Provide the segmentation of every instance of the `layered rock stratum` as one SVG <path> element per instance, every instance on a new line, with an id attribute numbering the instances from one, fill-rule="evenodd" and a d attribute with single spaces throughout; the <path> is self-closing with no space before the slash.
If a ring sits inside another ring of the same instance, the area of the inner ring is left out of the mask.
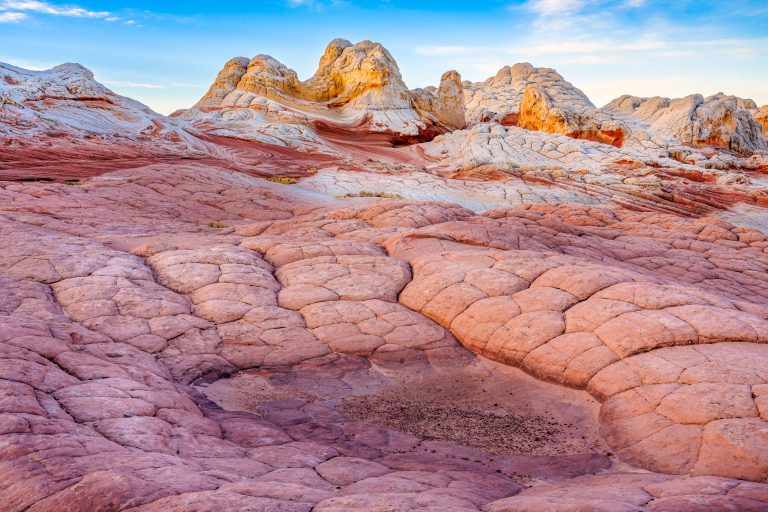
<path id="1" fill-rule="evenodd" d="M 41 72 L 0 64 L 0 510 L 5 511 L 548 511 L 768 511 L 768 208 L 765 108 L 729 95 L 677 99 L 621 97 L 601 109 L 553 70 L 517 63 L 483 83 L 462 82 L 457 72 L 446 72 L 437 87 L 408 90 L 390 53 L 377 43 L 335 40 L 327 47 L 314 76 L 306 81 L 268 55 L 230 60 L 198 104 L 167 118 L 102 86 L 84 67 L 72 63 Z"/>
<path id="2" fill-rule="evenodd" d="M 463 91 L 460 76 L 454 71 L 443 75 L 439 89 L 409 91 L 403 81 L 394 58 L 381 44 L 365 41 L 356 44 L 337 38 L 329 44 L 320 60 L 317 72 L 308 80 L 301 82 L 294 71 L 268 55 L 258 55 L 252 59 L 240 57 L 228 61 L 205 96 L 190 110 L 180 115 L 187 119 L 225 120 L 229 117 L 258 119 L 261 112 L 269 112 L 306 124 L 312 123 L 342 129 L 363 127 L 372 132 L 389 134 L 395 142 L 411 142 L 427 139 L 442 131 L 464 127 Z"/>
<path id="3" fill-rule="evenodd" d="M 548 68 L 535 68 L 528 63 L 519 63 L 511 67 L 505 66 L 493 77 L 479 84 L 466 83 L 465 100 L 469 118 L 474 123 L 494 121 L 506 126 L 519 126 L 526 129 L 565 135 L 575 138 L 592 140 L 621 147 L 627 134 L 627 129 L 621 121 L 615 119 L 608 113 L 596 108 L 583 92 L 564 80 L 556 71 Z"/>

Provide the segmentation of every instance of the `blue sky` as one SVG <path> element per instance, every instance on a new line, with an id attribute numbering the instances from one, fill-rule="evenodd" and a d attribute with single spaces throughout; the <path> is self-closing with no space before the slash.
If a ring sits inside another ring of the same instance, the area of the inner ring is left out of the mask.
<path id="1" fill-rule="evenodd" d="M 457 69 L 466 80 L 482 81 L 504 65 L 522 61 L 553 68 L 585 92 L 598 106 L 623 93 L 677 97 L 696 92 L 706 95 L 721 91 L 768 104 L 768 1 L 652 0 L 623 0 L 615 2 L 596 0 L 275 0 L 236 2 L 190 0 L 183 2 L 134 1 L 74 1 L 0 0 L 0 61 L 40 70 L 64 62 L 79 62 L 93 70 L 97 78 L 117 92 L 136 98 L 163 113 L 190 106 L 203 94 L 225 61 L 232 57 L 269 53 L 297 71 L 302 79 L 311 76 L 327 42 L 339 36 L 355 42 L 366 39 L 379 41 L 393 53 L 410 88 L 435 84 L 444 70 Z"/>

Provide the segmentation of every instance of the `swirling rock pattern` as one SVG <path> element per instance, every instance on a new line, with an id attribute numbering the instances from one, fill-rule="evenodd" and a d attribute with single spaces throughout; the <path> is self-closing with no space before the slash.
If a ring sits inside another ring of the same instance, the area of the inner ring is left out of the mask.
<path id="1" fill-rule="evenodd" d="M 301 83 L 294 72 L 268 56 L 230 60 L 196 108 L 167 119 L 97 83 L 88 70 L 73 63 L 37 73 L 0 64 L 0 139 L 0 226 L 0 511 L 243 511 L 629 511 L 768 510 L 768 253 L 763 116 L 752 101 L 720 95 L 679 100 L 623 98 L 600 110 L 555 71 L 518 64 L 483 84 L 462 83 L 455 71 L 444 74 L 439 87 L 408 91 L 390 54 L 378 43 L 335 40 L 328 46 L 314 77 Z"/>
<path id="2" fill-rule="evenodd" d="M 527 63 L 518 63 L 511 67 L 506 65 L 494 76 L 482 83 L 466 83 L 465 100 L 468 120 L 474 124 L 492 121 L 507 126 L 519 126 L 526 129 L 566 135 L 574 138 L 592 140 L 620 147 L 629 133 L 623 122 L 610 114 L 595 107 L 583 92 L 564 80 L 556 71 L 548 68 L 535 68 Z"/>
<path id="3" fill-rule="evenodd" d="M 536 205 L 477 214 L 451 203 L 368 199 L 324 205 L 285 186 L 205 166 L 161 166 L 120 172 L 76 186 L 46 183 L 2 184 L 1 260 L 0 459 L 3 510 L 244 510 L 369 510 L 375 506 L 413 510 L 685 510 L 718 506 L 756 510 L 765 506 L 766 367 L 766 237 L 756 230 L 736 227 L 710 218 L 681 222 L 678 217 L 603 207 Z M 331 403 L 296 397 L 265 401 L 252 411 L 223 410 L 192 387 L 243 370 L 278 376 L 289 367 L 305 373 L 304 382 L 375 383 L 377 372 L 450 371 L 472 363 L 478 354 L 521 368 L 536 378 L 586 390 L 601 401 L 600 431 L 620 459 L 656 473 L 596 473 L 612 465 L 604 455 L 496 455 L 455 445 L 445 445 L 347 418 Z M 525 477 L 551 482 L 528 489 Z"/>
<path id="4" fill-rule="evenodd" d="M 255 119 L 264 113 L 307 123 L 314 122 L 323 126 L 330 125 L 392 135 L 392 141 L 416 141 L 427 140 L 447 129 L 463 128 L 465 124 L 463 92 L 460 76 L 455 70 L 444 74 L 439 89 L 409 91 L 402 79 L 394 58 L 381 44 L 367 41 L 354 44 L 342 39 L 335 39 L 327 47 L 312 78 L 302 82 L 295 72 L 270 56 L 257 54 L 252 60 L 240 56 L 227 62 L 206 94 L 192 109 L 178 114 L 183 118 L 199 123 L 220 121 L 222 115 Z"/>

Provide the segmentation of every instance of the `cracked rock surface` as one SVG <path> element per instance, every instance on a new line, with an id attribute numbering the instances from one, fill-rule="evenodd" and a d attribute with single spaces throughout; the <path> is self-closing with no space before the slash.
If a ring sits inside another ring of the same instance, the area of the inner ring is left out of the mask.
<path id="1" fill-rule="evenodd" d="M 267 55 L 230 60 L 197 106 L 167 118 L 109 90 L 77 63 L 37 72 L 0 64 L 0 512 L 202 512 L 217 511 L 348 512 L 624 512 L 768 511 L 768 155 L 765 143 L 766 108 L 726 94 L 678 99 L 621 97 L 601 109 L 553 70 L 519 63 L 483 83 L 462 82 L 457 72 L 445 72 L 438 87 L 407 90 L 391 54 L 378 43 L 333 40 L 308 81 Z"/>
<path id="2" fill-rule="evenodd" d="M 257 510 L 314 511 L 413 510 L 438 511 L 589 510 L 762 510 L 766 508 L 768 402 L 767 239 L 759 230 L 729 224 L 715 216 L 692 218 L 609 206 L 532 204 L 477 213 L 449 202 L 396 199 L 344 199 L 330 202 L 303 190 L 205 165 L 159 165 L 110 173 L 77 185 L 3 182 L 0 186 L 0 502 L 3 510 Z"/>

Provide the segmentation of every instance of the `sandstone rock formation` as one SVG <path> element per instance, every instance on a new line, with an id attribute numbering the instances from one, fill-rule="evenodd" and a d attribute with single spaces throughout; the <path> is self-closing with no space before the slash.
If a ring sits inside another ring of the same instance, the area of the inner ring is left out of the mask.
<path id="1" fill-rule="evenodd" d="M 766 507 L 764 380 L 766 321 L 766 236 L 754 229 L 738 228 L 711 217 L 692 220 L 673 215 L 642 214 L 620 208 L 534 205 L 479 214 L 449 203 L 400 200 L 345 200 L 326 205 L 289 187 L 214 167 L 163 164 L 109 174 L 78 185 L 3 182 L 0 188 L 2 307 L 0 461 L 4 483 L 0 496 L 8 509 L 51 510 L 65 505 L 72 510 L 370 510 L 373 506 L 416 510 L 690 510 L 692 506 L 759 510 Z M 657 473 L 623 473 L 601 452 L 555 455 L 499 454 L 412 435 L 354 420 L 335 410 L 341 398 L 370 389 L 398 372 L 430 374 L 443 383 L 477 363 L 472 351 L 521 368 L 537 378 L 589 391 L 602 402 L 599 420 L 605 439 L 622 459 Z M 246 408 L 223 409 L 202 395 L 204 385 L 239 369 L 255 371 L 238 379 L 268 378 L 266 395 L 244 395 Z M 527 488 L 531 478 L 548 484 Z"/>
<path id="2" fill-rule="evenodd" d="M 474 124 L 492 121 L 509 126 L 519 126 L 526 129 L 566 135 L 571 137 L 592 140 L 621 147 L 627 134 L 621 121 L 595 107 L 583 92 L 564 80 L 555 70 L 544 68 L 535 68 L 528 63 L 518 63 L 511 67 L 505 66 L 493 77 L 482 83 L 466 83 L 465 102 L 469 121 Z"/>
<path id="3" fill-rule="evenodd" d="M 169 120 L 101 86 L 79 65 L 65 65 L 40 73 L 1 65 L 0 170 L 0 511 L 134 512 L 275 510 L 288 512 L 398 510 L 433 512 L 768 510 L 768 199 L 762 115 L 753 102 L 722 96 L 676 100 L 621 98 L 601 110 L 553 71 L 520 63 L 482 84 L 463 83 L 455 71 L 444 74 L 439 87 L 407 91 L 390 54 L 376 43 L 333 41 L 314 76 L 306 81 L 269 56 L 230 60 L 200 104 Z"/>
<path id="4" fill-rule="evenodd" d="M 706 474 L 763 481 L 768 455 L 758 448 L 766 425 L 754 400 L 762 383 L 766 327 L 763 280 L 756 275 L 754 291 L 739 291 L 728 284 L 727 274 L 717 270 L 717 238 L 696 236 L 695 252 L 704 251 L 714 267 L 709 277 L 696 272 L 670 274 L 662 269 L 675 263 L 662 255 L 676 244 L 681 258 L 687 250 L 671 240 L 689 236 L 672 230 L 704 233 L 698 227 L 677 225 L 672 217 L 569 207 L 565 218 L 560 216 L 563 208 L 535 207 L 525 211 L 491 211 L 485 216 L 499 220 L 441 224 L 386 242 L 391 254 L 410 260 L 415 277 L 399 297 L 402 303 L 447 327 L 469 350 L 520 368 L 540 378 L 586 389 L 604 403 L 601 413 L 605 438 L 624 459 L 658 472 Z M 735 466 L 713 454 L 742 444 L 747 427 L 756 444 L 745 449 L 751 454 Z M 632 223 L 652 225 L 654 246 L 633 247 Z M 602 225 L 624 232 L 627 241 L 600 247 Z M 558 242 L 525 227 L 528 221 L 543 222 L 564 238 Z M 759 239 L 757 247 L 741 246 L 743 262 L 753 253 L 762 268 L 764 235 L 751 231 Z M 578 250 L 559 254 L 569 237 L 583 238 L 579 231 L 583 221 L 591 226 Z M 492 248 L 468 248 L 447 240 Z M 597 214 L 602 218 L 596 223 L 583 217 Z M 723 276 L 721 283 L 709 282 L 716 275 Z M 634 264 L 636 251 L 646 254 Z M 690 253 L 685 259 L 690 262 L 699 258 Z"/>
<path id="5" fill-rule="evenodd" d="M 250 60 L 244 57 L 236 57 L 227 62 L 221 70 L 205 95 L 193 108 L 197 108 L 201 109 L 208 108 L 214 108 L 221 105 L 225 98 L 235 90 L 248 69 Z"/>
<path id="6" fill-rule="evenodd" d="M 518 63 L 511 67 L 505 66 L 496 75 L 481 83 L 465 82 L 465 101 L 467 120 L 472 124 L 491 122 L 595 141 L 620 147 L 626 143 L 644 150 L 649 149 L 648 142 L 663 149 L 673 148 L 672 155 L 681 153 L 675 146 L 714 147 L 729 149 L 746 156 L 767 148 L 764 134 L 755 120 L 760 121 L 762 115 L 753 101 L 719 94 L 705 98 L 700 95 L 692 95 L 682 99 L 622 97 L 615 99 L 603 108 L 596 108 L 585 95 L 552 69 L 534 67 L 527 63 Z"/>
<path id="7" fill-rule="evenodd" d="M 683 144 L 696 147 L 714 146 L 729 149 L 741 154 L 747 155 L 767 149 L 765 132 L 749 111 L 758 111 L 753 101 L 725 95 L 721 93 L 706 98 L 696 94 L 678 99 L 658 98 L 641 98 L 629 96 L 623 96 L 611 102 L 604 108 L 641 124 L 643 128 L 652 132 L 658 136 L 680 141 Z"/>
<path id="8" fill-rule="evenodd" d="M 258 55 L 252 59 L 236 58 L 227 62 L 206 95 L 189 111 L 179 114 L 184 118 L 196 120 L 212 119 L 204 114 L 213 110 L 249 109 L 275 114 L 301 121 L 335 125 L 348 128 L 362 128 L 371 132 L 383 132 L 411 140 L 427 140 L 439 132 L 464 127 L 461 79 L 456 72 L 445 73 L 436 94 L 423 90 L 412 92 L 407 89 L 394 58 L 381 44 L 368 41 L 353 44 L 347 40 L 337 39 L 329 44 L 320 60 L 317 72 L 306 81 L 300 81 L 296 73 L 268 55 Z M 249 111 L 245 115 L 255 115 Z"/>
<path id="9" fill-rule="evenodd" d="M 518 126 L 526 129 L 566 135 L 574 138 L 590 140 L 621 147 L 626 136 L 626 130 L 619 121 L 604 119 L 599 121 L 595 119 L 603 116 L 596 116 L 589 112 L 583 113 L 568 111 L 557 107 L 558 99 L 551 96 L 544 87 L 536 86 L 531 86 L 526 88 L 521 101 L 518 119 Z"/>
<path id="10" fill-rule="evenodd" d="M 453 129 L 463 129 L 466 125 L 463 87 L 460 75 L 455 71 L 449 71 L 441 77 L 440 86 L 436 89 L 417 89 L 411 92 L 419 109 L 426 112 L 434 114 L 443 125 Z"/>
<path id="11" fill-rule="evenodd" d="M 768 134 L 768 105 L 764 105 L 764 106 L 760 108 L 759 112 L 755 113 L 754 116 L 755 120 L 762 124 Z"/>
<path id="12" fill-rule="evenodd" d="M 100 159 L 122 160 L 124 165 L 135 165 L 137 160 L 164 157 L 201 157 L 208 151 L 204 142 L 173 120 L 155 113 L 148 107 L 134 100 L 116 94 L 96 81 L 90 71 L 78 64 L 64 64 L 47 71 L 30 71 L 0 63 L 0 144 L 9 149 L 0 153 L 0 165 L 9 165 L 16 161 L 24 160 L 26 168 L 55 165 L 57 159 L 64 160 L 71 165 L 75 159 L 89 160 Z"/>

